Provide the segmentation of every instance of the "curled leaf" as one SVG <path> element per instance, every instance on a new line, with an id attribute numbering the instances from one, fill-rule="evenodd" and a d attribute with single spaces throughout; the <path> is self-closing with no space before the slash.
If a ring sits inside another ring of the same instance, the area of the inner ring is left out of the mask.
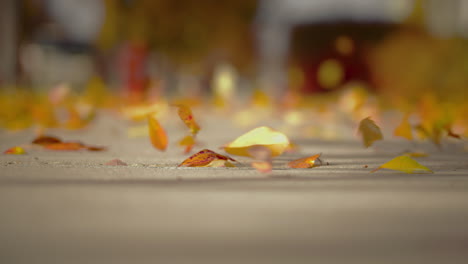
<path id="1" fill-rule="evenodd" d="M 188 158 L 178 165 L 178 167 L 235 167 L 230 161 L 235 161 L 235 160 L 227 156 L 222 155 L 208 149 L 204 149 L 196 153 Z"/>
<path id="2" fill-rule="evenodd" d="M 192 135 L 196 135 L 200 129 L 199 125 L 198 125 L 193 116 L 192 110 L 189 106 L 181 104 L 177 104 L 178 110 L 178 114 L 180 118 L 190 130 L 190 131 Z"/>
<path id="3" fill-rule="evenodd" d="M 372 145 L 375 141 L 382 140 L 383 136 L 380 129 L 370 117 L 367 117 L 360 122 L 358 130 L 362 136 L 364 145 L 366 148 Z"/>
<path id="4" fill-rule="evenodd" d="M 288 163 L 288 167 L 293 168 L 309 168 L 316 167 L 321 165 L 321 162 L 319 158 L 321 155 L 322 154 L 317 154 L 312 156 L 295 160 Z"/>
<path id="5" fill-rule="evenodd" d="M 267 148 L 271 151 L 271 156 L 277 156 L 282 154 L 290 145 L 289 139 L 282 133 L 274 130 L 268 127 L 263 126 L 254 129 L 242 135 L 224 147 L 225 151 L 233 155 L 246 156 L 256 158 L 252 154 L 251 148 L 253 148 L 256 146 L 263 146 Z"/>
<path id="6" fill-rule="evenodd" d="M 12 147 L 8 149 L 4 152 L 4 154 L 8 154 L 19 155 L 26 154 L 26 150 L 25 152 L 24 148 L 17 146 L 13 147 Z"/>
<path id="7" fill-rule="evenodd" d="M 44 145 L 52 144 L 54 143 L 58 143 L 63 142 L 60 139 L 52 136 L 40 136 L 38 137 L 32 141 L 33 144 Z"/>
<path id="8" fill-rule="evenodd" d="M 416 161 L 410 157 L 406 155 L 402 155 L 395 158 L 383 164 L 370 172 L 374 172 L 380 169 L 384 168 L 388 169 L 401 171 L 407 173 L 433 173 L 430 169 L 420 164 Z"/>
<path id="9" fill-rule="evenodd" d="M 150 115 L 148 115 L 149 132 L 150 140 L 153 146 L 158 149 L 163 151 L 166 150 L 168 142 L 168 138 L 166 132 L 154 116 Z"/>

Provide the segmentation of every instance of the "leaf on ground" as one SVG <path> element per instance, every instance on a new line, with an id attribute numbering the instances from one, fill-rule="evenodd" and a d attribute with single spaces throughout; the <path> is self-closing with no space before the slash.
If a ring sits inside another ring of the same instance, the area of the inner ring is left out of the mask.
<path id="1" fill-rule="evenodd" d="M 409 122 L 409 115 L 405 115 L 402 121 L 399 125 L 394 131 L 394 136 L 397 136 L 405 138 L 409 140 L 413 140 L 412 127 L 410 123 Z"/>
<path id="2" fill-rule="evenodd" d="M 38 137 L 32 141 L 33 144 L 40 145 L 47 149 L 51 150 L 68 151 L 72 151 L 85 149 L 91 151 L 102 151 L 106 149 L 105 147 L 93 146 L 86 145 L 80 142 L 76 142 L 64 141 L 56 137 L 52 136 L 40 136 Z"/>
<path id="3" fill-rule="evenodd" d="M 253 157 L 251 149 L 256 146 L 263 146 L 271 150 L 271 157 L 281 155 L 290 145 L 289 139 L 282 133 L 274 130 L 268 127 L 263 126 L 254 129 L 242 135 L 224 147 L 225 151 L 231 154 L 241 156 Z"/>
<path id="4" fill-rule="evenodd" d="M 36 138 L 32 141 L 33 144 L 42 145 L 47 145 L 57 143 L 63 142 L 58 138 L 53 136 L 40 136 Z"/>
<path id="5" fill-rule="evenodd" d="M 8 154 L 19 155 L 26 154 L 26 150 L 25 152 L 24 148 L 17 146 L 13 147 L 12 147 L 8 149 L 4 152 L 4 154 Z"/>
<path id="6" fill-rule="evenodd" d="M 320 158 L 321 154 L 317 154 L 312 156 L 295 160 L 288 163 L 288 167 L 293 168 L 311 168 L 316 167 L 321 165 L 321 162 L 319 156 Z"/>
<path id="7" fill-rule="evenodd" d="M 425 157 L 430 156 L 427 153 L 423 152 L 407 152 L 403 155 L 407 155 L 408 156 L 417 158 L 418 157 Z"/>
<path id="8" fill-rule="evenodd" d="M 87 146 L 79 142 L 61 142 L 57 143 L 53 143 L 45 145 L 42 145 L 47 149 L 51 150 L 64 151 L 74 151 L 78 150 L 87 149 Z"/>
<path id="9" fill-rule="evenodd" d="M 222 155 L 208 149 L 204 149 L 196 153 L 188 158 L 178 165 L 178 167 L 235 167 L 230 161 L 235 161 L 235 160 L 227 156 Z"/>
<path id="10" fill-rule="evenodd" d="M 105 163 L 105 165 L 110 166 L 127 166 L 127 163 L 126 163 L 119 159 L 114 159 L 112 160 L 111 160 Z"/>
<path id="11" fill-rule="evenodd" d="M 375 141 L 382 140 L 383 136 L 380 129 L 370 117 L 367 117 L 360 122 L 358 130 L 362 136 L 364 145 L 366 148 L 372 145 Z"/>
<path id="12" fill-rule="evenodd" d="M 189 106 L 181 104 L 178 104 L 173 106 L 179 107 L 178 108 L 178 114 L 180 118 L 190 130 L 191 135 L 195 135 L 199 132 L 200 128 L 193 116 L 192 110 Z"/>
<path id="13" fill-rule="evenodd" d="M 378 170 L 383 168 L 400 171 L 407 173 L 434 173 L 430 169 L 420 164 L 416 161 L 410 157 L 406 155 L 402 155 L 395 158 L 383 164 L 370 172 L 374 172 Z"/>
<path id="14" fill-rule="evenodd" d="M 195 139 L 193 135 L 187 135 L 179 141 L 179 145 L 185 147 L 184 154 L 186 154 L 190 153 L 193 148 L 194 147 L 196 143 Z"/>
<path id="15" fill-rule="evenodd" d="M 168 138 L 165 130 L 164 129 L 153 115 L 148 115 L 148 123 L 150 140 L 153 146 L 158 149 L 162 151 L 166 150 L 168 143 Z"/>

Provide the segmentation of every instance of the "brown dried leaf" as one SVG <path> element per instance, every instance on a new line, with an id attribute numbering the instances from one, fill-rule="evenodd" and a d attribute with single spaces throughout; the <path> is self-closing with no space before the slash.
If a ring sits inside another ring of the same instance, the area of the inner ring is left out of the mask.
<path id="1" fill-rule="evenodd" d="M 42 146 L 46 145 L 58 143 L 59 143 L 63 142 L 58 138 L 53 136 L 40 136 L 38 137 L 32 141 L 33 144 L 44 145 Z"/>
<path id="2" fill-rule="evenodd" d="M 208 149 L 204 149 L 196 153 L 188 158 L 178 165 L 178 167 L 208 167 L 212 165 L 211 167 L 223 167 L 234 166 L 229 161 L 235 161 L 235 160 L 227 156 L 222 155 Z M 225 162 L 216 162 L 221 160 Z"/>

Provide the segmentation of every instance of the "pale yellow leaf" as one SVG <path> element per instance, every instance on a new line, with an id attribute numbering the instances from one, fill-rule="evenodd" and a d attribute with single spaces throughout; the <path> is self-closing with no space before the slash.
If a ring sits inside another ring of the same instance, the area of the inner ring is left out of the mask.
<path id="1" fill-rule="evenodd" d="M 401 171 L 407 173 L 433 173 L 430 169 L 420 164 L 416 161 L 410 157 L 406 155 L 402 155 L 395 158 L 383 164 L 377 168 L 370 172 L 374 172 L 380 169 L 384 168 L 388 169 Z"/>
<path id="2" fill-rule="evenodd" d="M 231 154 L 235 155 L 253 157 L 252 148 L 255 148 L 257 146 L 262 146 L 268 148 L 271 152 L 271 156 L 276 156 L 280 155 L 288 148 L 290 144 L 289 140 L 286 135 L 280 132 L 276 131 L 271 128 L 263 126 L 254 129 L 242 135 L 224 147 L 225 151 Z"/>

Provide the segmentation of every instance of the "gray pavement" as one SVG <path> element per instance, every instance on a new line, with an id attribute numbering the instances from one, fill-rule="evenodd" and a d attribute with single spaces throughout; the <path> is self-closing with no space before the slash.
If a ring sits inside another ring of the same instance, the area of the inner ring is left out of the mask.
<path id="1" fill-rule="evenodd" d="M 126 134 L 128 124 L 120 120 L 100 118 L 95 125 L 84 131 L 53 131 L 49 132 L 68 140 L 81 140 L 86 143 L 109 146 L 109 150 L 104 152 L 54 152 L 31 148 L 28 154 L 22 156 L 0 155 L 0 263 L 468 263 L 468 154 L 464 149 L 464 142 L 445 142 L 443 152 L 428 144 L 413 144 L 391 140 L 380 142 L 375 148 L 363 149 L 359 141 L 352 139 L 329 141 L 291 137 L 301 148 L 301 153 L 287 154 L 279 157 L 271 174 L 260 174 L 248 166 L 248 159 L 235 157 L 241 162 L 238 168 L 176 168 L 177 164 L 187 157 L 175 143 L 186 131 L 177 125 L 168 125 L 171 146 L 164 154 L 153 149 L 146 138 L 129 139 Z M 385 170 L 370 174 L 370 170 L 409 149 L 421 149 L 429 153 L 429 157 L 417 159 L 424 165 L 432 169 L 435 174 L 406 174 Z M 214 150 L 246 131 L 220 119 L 203 122 L 199 139 L 205 143 L 200 147 Z M 286 161 L 320 152 L 328 165 L 311 169 L 285 169 Z M 0 145 L 2 150 L 31 141 L 34 137 L 31 131 L 13 133 L 2 131 Z M 129 166 L 105 166 L 105 162 L 117 157 Z"/>

